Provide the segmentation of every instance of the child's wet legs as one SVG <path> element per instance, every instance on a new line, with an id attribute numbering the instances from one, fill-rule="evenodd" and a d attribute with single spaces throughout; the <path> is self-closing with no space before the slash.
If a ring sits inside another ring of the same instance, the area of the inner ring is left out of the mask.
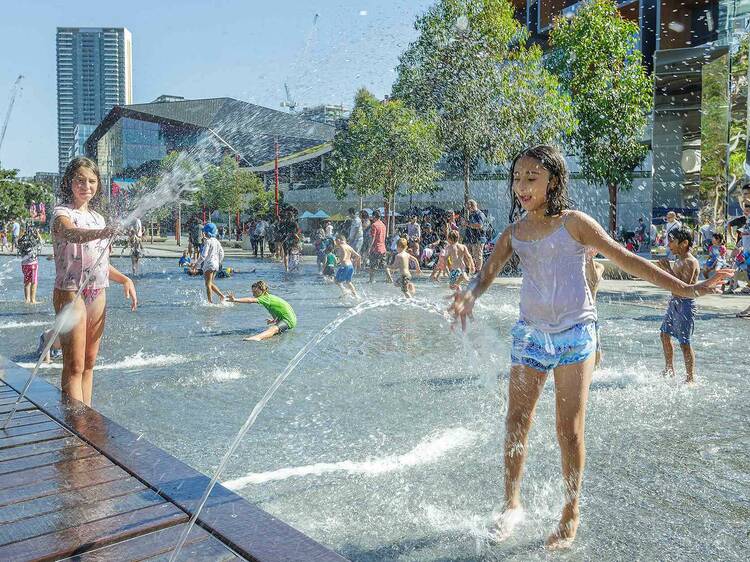
<path id="1" fill-rule="evenodd" d="M 671 341 L 671 337 L 668 333 L 661 332 L 660 335 L 664 354 L 665 364 L 665 368 L 662 374 L 665 375 L 674 375 L 673 360 L 673 349 Z"/>
<path id="2" fill-rule="evenodd" d="M 93 382 L 93 372 L 105 324 L 106 310 L 106 297 L 103 291 L 97 299 L 87 307 L 86 338 L 86 347 L 84 363 L 84 368 L 81 383 L 83 402 L 90 407 L 92 402 Z"/>
<path id="3" fill-rule="evenodd" d="M 683 355 L 685 364 L 686 372 L 686 382 L 690 383 L 694 381 L 694 372 L 695 356 L 693 348 L 690 344 L 682 344 L 680 345 Z"/>
<path id="4" fill-rule="evenodd" d="M 555 368 L 556 424 L 558 441 L 561 449 L 561 460 L 565 494 L 565 503 L 558 526 L 548 539 L 547 545 L 551 547 L 561 546 L 565 542 L 575 538 L 579 521 L 579 499 L 585 461 L 585 441 L 584 437 L 586 406 L 596 356 L 592 354 L 582 362 Z"/>
<path id="5" fill-rule="evenodd" d="M 508 411 L 506 419 L 505 456 L 505 509 L 515 509 L 521 507 L 520 493 L 522 473 L 527 454 L 528 435 L 532 422 L 537 401 L 546 381 L 546 374 L 524 366 L 514 365 L 511 369 L 509 387 Z"/>

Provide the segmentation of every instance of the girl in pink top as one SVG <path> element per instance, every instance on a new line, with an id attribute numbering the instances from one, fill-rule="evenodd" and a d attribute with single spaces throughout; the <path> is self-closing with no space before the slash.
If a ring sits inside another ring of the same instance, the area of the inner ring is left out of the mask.
<path id="1" fill-rule="evenodd" d="M 74 159 L 68 166 L 63 176 L 60 189 L 62 204 L 54 208 L 52 227 L 56 274 L 53 302 L 56 313 L 60 314 L 66 305 L 72 307 L 71 313 L 76 320 L 72 329 L 59 335 L 63 351 L 62 390 L 74 398 L 90 406 L 93 386 L 93 371 L 104 327 L 106 300 L 105 290 L 110 280 L 123 285 L 125 297 L 131 300 L 131 309 L 135 310 L 137 303 L 136 290 L 131 280 L 109 264 L 108 242 L 115 229 L 107 227 L 103 217 L 90 208 L 100 196 L 101 181 L 97 165 L 94 161 L 84 157 Z M 81 294 L 82 299 L 74 298 L 91 271 L 91 275 Z M 103 251 L 104 255 L 98 265 L 96 261 Z"/>
<path id="2" fill-rule="evenodd" d="M 567 194 L 568 174 L 564 156 L 554 147 L 541 145 L 524 150 L 514 160 L 510 169 L 511 224 L 499 238 L 490 257 L 475 280 L 464 291 L 456 293 L 450 310 L 464 328 L 476 300 L 487 290 L 514 252 L 518 254 L 523 272 L 519 321 L 513 329 L 505 444 L 505 496 L 504 511 L 495 522 L 491 533 L 497 542 L 508 538 L 523 516 L 520 494 L 521 476 L 527 453 L 528 436 L 535 408 L 549 371 L 553 371 L 555 383 L 557 436 L 560 447 L 565 494 L 565 501 L 559 524 L 546 541 L 549 548 L 569 547 L 575 537 L 579 522 L 579 500 L 585 457 L 584 434 L 585 408 L 595 363 L 597 343 L 595 302 L 586 282 L 586 248 L 593 248 L 625 271 L 679 295 L 692 298 L 714 292 L 714 287 L 732 274 L 731 270 L 721 270 L 708 282 L 690 285 L 668 274 L 652 263 L 627 250 L 611 238 L 596 221 L 584 213 L 572 210 Z"/>

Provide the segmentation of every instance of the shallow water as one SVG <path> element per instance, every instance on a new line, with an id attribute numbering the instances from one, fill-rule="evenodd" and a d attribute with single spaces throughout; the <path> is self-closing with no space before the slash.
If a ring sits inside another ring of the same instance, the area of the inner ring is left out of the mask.
<path id="1" fill-rule="evenodd" d="M 593 381 L 587 421 L 587 464 L 579 536 L 570 553 L 548 554 L 541 547 L 562 506 L 558 449 L 554 429 L 553 385 L 550 379 L 539 402 L 523 491 L 529 518 L 512 540 L 498 547 L 484 541 L 485 530 L 502 501 L 502 447 L 510 330 L 517 314 L 517 291 L 496 287 L 480 301 L 467 339 L 451 333 L 439 316 L 410 307 L 379 308 L 350 319 L 309 354 L 268 405 L 230 463 L 223 481 L 254 503 L 353 560 L 629 560 L 740 559 L 749 545 L 750 507 L 747 322 L 705 312 L 697 322 L 698 387 L 690 388 L 658 376 L 662 363 L 658 331 L 663 310 L 637 304 L 600 303 L 605 364 Z M 118 286 L 109 291 L 108 319 L 95 382 L 94 404 L 103 413 L 209 475 L 256 402 L 301 347 L 347 308 L 335 287 L 320 281 L 309 266 L 286 279 L 278 265 L 246 261 L 226 262 L 240 271 L 219 286 L 247 296 L 251 282 L 261 278 L 294 306 L 300 322 L 296 330 L 265 343 L 242 342 L 242 337 L 264 328 L 266 313 L 259 305 L 210 306 L 204 303 L 203 280 L 182 275 L 171 260 L 147 259 L 137 284 L 141 306 L 131 314 Z M 16 301 L 22 293 L 20 267 L 0 257 L 0 271 L 9 273 L 0 284 L 0 352 L 25 365 L 32 363 L 40 331 L 53 320 L 49 299 L 53 275 L 52 261 L 41 262 L 39 295 L 48 302 L 33 308 Z M 418 299 L 443 307 L 447 289 L 419 281 Z M 382 284 L 358 286 L 371 298 L 397 298 L 398 289 Z M 44 377 L 59 385 L 59 362 L 41 371 Z M 130 260 L 113 260 L 127 272 Z"/>

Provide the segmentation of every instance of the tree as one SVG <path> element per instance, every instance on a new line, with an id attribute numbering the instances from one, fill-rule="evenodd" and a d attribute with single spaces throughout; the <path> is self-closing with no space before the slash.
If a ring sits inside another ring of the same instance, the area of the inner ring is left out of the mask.
<path id="1" fill-rule="evenodd" d="M 0 168 L 0 222 L 16 219 L 29 218 L 29 209 L 32 202 L 38 203 L 43 202 L 47 207 L 51 204 L 53 199 L 51 191 L 48 187 L 43 185 L 24 181 L 18 178 L 18 170 L 9 170 Z"/>
<path id="2" fill-rule="evenodd" d="M 557 79 L 544 68 L 541 49 L 537 46 L 527 47 L 529 31 L 513 17 L 514 8 L 507 0 L 440 0 L 414 23 L 419 36 L 400 58 L 397 80 L 393 88 L 393 96 L 403 100 L 421 114 L 437 111 L 439 131 L 448 161 L 461 169 L 465 201 L 470 198 L 470 179 L 480 162 L 503 164 L 511 160 L 518 151 L 532 144 L 556 142 L 564 132 L 570 132 L 573 122 L 569 97 L 561 93 Z"/>
<path id="3" fill-rule="evenodd" d="M 579 157 L 582 173 L 590 180 L 607 186 L 609 194 L 609 231 L 614 234 L 617 226 L 617 190 L 630 188 L 631 172 L 643 161 L 649 151 L 647 145 L 641 142 L 652 105 L 652 84 L 642 64 L 642 56 L 637 47 L 638 25 L 621 17 L 613 0 L 587 0 L 571 19 L 556 17 L 550 37 L 550 44 L 553 49 L 549 64 L 571 96 L 578 125 L 571 137 L 574 150 Z"/>
<path id="4" fill-rule="evenodd" d="M 403 187 L 410 193 L 435 191 L 437 187 L 436 182 L 440 175 L 434 167 L 441 155 L 441 145 L 434 120 L 420 118 L 413 109 L 407 108 L 402 100 L 378 101 L 368 90 L 362 89 L 357 94 L 354 107 L 346 129 L 338 132 L 333 143 L 333 150 L 329 165 L 329 176 L 334 192 L 338 198 L 343 198 L 349 190 L 361 195 L 382 194 L 386 209 L 390 208 L 399 188 Z"/>

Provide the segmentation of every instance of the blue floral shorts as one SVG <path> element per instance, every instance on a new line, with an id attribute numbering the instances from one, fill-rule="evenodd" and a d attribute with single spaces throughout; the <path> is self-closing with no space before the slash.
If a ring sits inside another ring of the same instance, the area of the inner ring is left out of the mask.
<path id="1" fill-rule="evenodd" d="M 585 360 L 597 350 L 598 337 L 596 324 L 592 322 L 576 325 L 560 333 L 549 333 L 543 332 L 521 320 L 517 322 L 511 331 L 513 339 L 511 354 L 511 364 L 516 365 L 523 365 L 542 372 L 547 372 L 558 367 L 578 363 Z"/>

